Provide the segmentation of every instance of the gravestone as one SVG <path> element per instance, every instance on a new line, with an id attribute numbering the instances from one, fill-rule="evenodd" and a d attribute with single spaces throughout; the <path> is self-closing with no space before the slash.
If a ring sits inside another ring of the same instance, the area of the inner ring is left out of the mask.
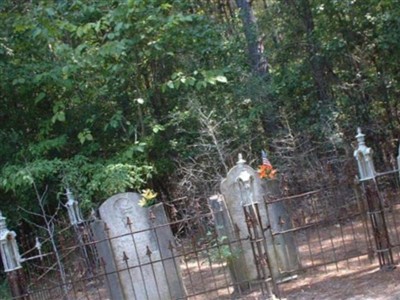
<path id="1" fill-rule="evenodd" d="M 246 290 L 250 288 L 249 283 L 251 280 L 250 271 L 244 255 L 245 253 L 241 251 L 242 245 L 240 241 L 240 234 L 231 219 L 226 204 L 222 195 L 214 195 L 208 199 L 208 202 L 213 215 L 216 231 L 220 240 L 227 238 L 229 242 L 230 251 L 233 255 L 233 258 L 228 260 L 227 263 L 232 279 L 235 284 L 235 289 Z"/>
<path id="2" fill-rule="evenodd" d="M 277 266 L 283 276 L 286 273 L 290 273 L 299 269 L 299 262 L 298 253 L 293 232 L 289 231 L 292 229 L 292 224 L 290 216 L 285 206 L 283 201 L 275 201 L 267 205 L 269 221 L 270 227 L 273 233 L 281 233 L 274 236 L 274 253 L 277 260 Z M 278 179 L 268 179 L 266 180 L 262 180 L 262 187 L 266 199 L 278 199 L 282 197 Z"/>
<path id="3" fill-rule="evenodd" d="M 273 237 L 271 232 L 281 232 L 290 229 L 290 218 L 282 202 L 277 202 L 266 206 L 264 198 L 269 195 L 278 198 L 280 194 L 278 180 L 261 180 L 257 171 L 247 165 L 239 154 L 239 160 L 236 165 L 229 171 L 226 178 L 221 182 L 221 192 L 224 196 L 232 224 L 238 228 L 242 237 L 245 237 L 248 233 L 248 220 L 244 212 L 244 207 L 251 208 L 256 203 L 261 223 L 262 237 L 265 241 L 267 256 L 269 263 L 269 269 L 275 279 L 282 279 L 283 273 L 293 271 L 298 269 L 298 259 L 297 252 L 292 233 L 284 233 Z M 254 266 L 255 262 L 254 253 L 250 245 L 246 246 L 242 250 L 246 267 L 240 266 L 244 270 L 248 270 L 247 274 L 252 281 L 260 276 Z"/>
<path id="4" fill-rule="evenodd" d="M 95 245 L 97 253 L 99 258 L 101 258 L 100 264 L 104 271 L 106 279 L 105 281 L 109 295 L 111 299 L 124 299 L 124 294 L 122 288 L 121 282 L 118 275 L 117 268 L 111 246 L 111 243 L 107 236 L 105 229 L 107 224 L 104 221 L 95 219 L 90 225 L 94 236 L 96 241 Z"/>
<path id="5" fill-rule="evenodd" d="M 104 202 L 99 210 L 102 221 L 106 223 L 108 228 L 107 233 L 111 250 L 104 259 L 106 263 L 114 268 L 123 294 L 123 299 L 149 299 L 153 300 L 185 298 L 185 291 L 180 271 L 179 264 L 174 256 L 173 241 L 173 236 L 162 204 L 158 204 L 148 208 L 139 207 L 138 203 L 142 196 L 136 193 L 122 193 L 113 196 Z"/>
<path id="6" fill-rule="evenodd" d="M 240 155 L 236 166 L 233 167 L 228 173 L 226 178 L 221 183 L 221 192 L 225 199 L 227 208 L 234 227 L 238 229 L 242 238 L 248 236 L 248 226 L 243 206 L 251 206 L 253 202 L 258 204 L 260 218 L 262 223 L 261 226 L 266 229 L 269 225 L 268 215 L 264 203 L 263 194 L 263 190 L 261 185 L 261 181 L 257 173 L 254 169 L 247 165 Z M 259 279 L 259 274 L 255 265 L 255 259 L 253 250 L 250 244 L 247 243 L 242 245 L 240 250 L 243 254 L 244 258 L 244 263 L 248 265 L 246 268 L 248 277 L 247 280 L 255 280 Z M 270 258 L 269 261 L 273 275 L 280 274 L 275 260 Z M 265 237 L 267 245 L 270 248 L 272 244 L 272 236 L 267 234 Z M 270 250 L 268 254 L 273 254 L 272 247 Z"/>

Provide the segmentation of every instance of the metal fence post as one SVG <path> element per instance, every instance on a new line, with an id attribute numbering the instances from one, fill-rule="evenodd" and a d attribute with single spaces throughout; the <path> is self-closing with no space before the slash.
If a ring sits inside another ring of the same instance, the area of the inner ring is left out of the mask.
<path id="1" fill-rule="evenodd" d="M 7 278 L 12 297 L 20 299 L 28 299 L 26 291 L 26 283 L 24 278 L 24 274 L 23 270 L 21 266 L 21 258 L 19 253 L 18 246 L 16 240 L 16 233 L 7 229 L 6 224 L 6 218 L 2 216 L 1 211 L 0 212 L 0 251 L 5 273 L 7 273 Z"/>
<path id="2" fill-rule="evenodd" d="M 354 156 L 357 160 L 359 172 L 359 181 L 362 185 L 368 207 L 368 213 L 375 242 L 376 250 L 375 250 L 378 257 L 379 263 L 381 269 L 394 269 L 394 263 L 391 243 L 390 243 L 383 205 L 383 200 L 378 187 L 376 180 L 378 174 L 375 170 L 372 156 L 373 152 L 371 148 L 367 147 L 365 143 L 365 135 L 362 133 L 360 128 L 358 128 L 358 133 L 356 137 L 358 142 L 358 147 L 354 152 Z"/>
<path id="3" fill-rule="evenodd" d="M 254 261 L 258 274 L 258 278 L 266 281 L 265 285 L 267 292 L 268 298 L 274 298 L 274 293 L 279 294 L 279 292 L 274 277 L 275 275 L 272 266 L 272 261 L 277 259 L 272 257 L 268 250 L 266 231 L 270 228 L 265 228 L 263 224 L 267 220 L 262 220 L 260 212 L 259 203 L 255 195 L 254 183 L 255 179 L 252 174 L 251 174 L 244 169 L 235 180 L 239 188 L 242 208 L 248 230 L 250 242 L 254 257 Z M 267 281 L 268 273 L 270 274 L 271 282 Z"/>

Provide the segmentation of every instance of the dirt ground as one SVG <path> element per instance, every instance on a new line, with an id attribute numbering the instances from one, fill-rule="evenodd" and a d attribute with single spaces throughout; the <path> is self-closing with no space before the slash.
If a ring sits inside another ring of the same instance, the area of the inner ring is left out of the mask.
<path id="1" fill-rule="evenodd" d="M 311 276 L 302 276 L 295 280 L 280 285 L 283 299 L 290 299 L 309 300 L 314 299 L 335 300 L 339 299 L 364 300 L 370 300 L 374 299 L 385 300 L 391 300 L 400 299 L 400 267 L 390 271 L 381 270 L 375 266 L 368 267 L 360 267 L 349 270 L 346 270 Z"/>
<path id="2" fill-rule="evenodd" d="M 382 270 L 377 267 L 377 262 L 370 264 L 363 260 L 361 265 L 355 262 L 348 264 L 351 268 L 346 268 L 342 265 L 336 266 L 332 265 L 327 268 L 324 267 L 319 270 L 308 271 L 308 273 L 298 274 L 297 278 L 286 282 L 278 284 L 281 299 L 293 300 L 297 299 L 302 300 L 336 300 L 340 299 L 359 300 L 400 300 L 400 266 L 391 270 Z M 228 282 L 225 281 L 222 270 L 214 269 L 215 274 L 211 274 L 210 268 L 205 267 L 202 271 L 202 276 L 196 272 L 192 273 L 193 279 L 193 288 L 198 291 L 191 290 L 189 294 L 193 292 L 201 292 L 205 286 L 211 286 L 216 283 L 221 286 L 218 290 L 212 293 L 207 293 L 188 298 L 197 300 L 220 299 L 232 299 L 255 300 L 267 299 L 265 291 L 262 293 L 257 289 L 252 293 L 238 297 L 234 297 L 231 288 L 223 288 Z M 187 284 L 190 290 L 190 283 Z"/>

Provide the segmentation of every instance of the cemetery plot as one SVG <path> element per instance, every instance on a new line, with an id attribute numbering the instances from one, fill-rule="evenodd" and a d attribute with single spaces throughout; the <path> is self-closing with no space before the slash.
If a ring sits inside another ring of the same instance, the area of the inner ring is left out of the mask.
<path id="1" fill-rule="evenodd" d="M 341 295 L 352 297 L 370 297 L 374 299 L 389 299 L 390 293 L 396 293 L 397 284 L 395 278 L 399 279 L 399 270 L 388 272 L 378 271 L 375 256 L 368 250 L 370 246 L 362 215 L 350 212 L 334 220 L 319 218 L 306 217 L 303 223 L 294 223 L 293 230 L 300 266 L 295 280 L 278 282 L 281 297 L 292 299 L 309 299 L 313 297 L 328 299 L 336 299 Z M 218 238 L 210 221 L 211 216 L 210 212 L 199 212 L 187 217 L 177 218 L 169 223 L 170 227 L 180 228 L 185 227 L 184 231 L 174 238 L 173 256 L 180 270 L 187 299 L 232 299 L 235 295 L 237 299 L 259 299 L 267 296 L 267 290 L 255 280 L 249 283 L 249 290 L 239 290 L 232 279 L 228 264 L 230 255 L 234 255 L 240 244 L 250 246 L 248 236 L 244 233 L 241 240 L 228 241 Z M 110 243 L 109 239 L 90 241 L 86 239 L 85 245 L 89 251 L 94 245 L 99 252 L 89 252 L 89 256 L 99 258 L 90 273 L 80 248 L 69 239 L 61 240 L 63 246 L 61 251 L 68 279 L 68 299 L 113 299 L 108 286 L 113 286 L 112 279 L 113 274 L 117 278 L 122 274 L 127 272 L 127 268 L 136 268 L 128 259 L 128 266 L 122 266 L 113 271 L 109 270 L 104 259 L 100 257 L 101 243 Z M 50 255 L 38 261 L 31 260 L 28 266 L 33 268 L 28 275 L 31 299 L 54 299 L 63 296 L 64 287 L 60 285 L 56 270 L 47 271 L 54 265 L 54 256 Z M 391 236 L 397 241 L 399 225 L 397 217 L 400 212 L 400 204 L 393 202 L 386 210 Z M 72 236 L 74 231 L 70 228 L 62 232 L 61 236 Z M 136 267 L 146 269 L 149 258 Z M 339 206 L 335 211 L 330 207 L 331 212 L 342 211 Z M 399 260 L 399 253 L 395 250 L 395 258 Z"/>
<path id="2" fill-rule="evenodd" d="M 271 178 L 262 181 L 255 170 L 248 166 L 240 155 L 236 166 L 231 169 L 221 184 L 222 195 L 215 195 L 206 201 L 194 200 L 174 201 L 166 205 L 160 203 L 149 207 L 140 207 L 141 195 L 133 193 L 117 194 L 103 203 L 99 210 L 101 219 L 74 223 L 51 241 L 60 245 L 59 251 L 39 255 L 41 262 L 30 261 L 33 272 L 28 272 L 26 295 L 18 298 L 49 299 L 60 297 L 67 299 L 258 299 L 277 297 L 300 299 L 318 298 L 333 299 L 344 297 L 372 297 L 376 299 L 389 299 L 388 293 L 396 293 L 397 285 L 391 278 L 399 277 L 397 270 L 393 271 L 400 258 L 400 222 L 398 218 L 400 207 L 398 170 L 376 173 L 371 158 L 371 150 L 364 145 L 364 136 L 359 129 L 358 139 L 359 149 L 355 153 L 360 169 L 361 180 L 349 184 L 342 175 L 337 178 L 324 174 L 311 185 L 314 190 L 283 197 L 279 181 Z M 365 286 L 365 282 L 373 281 L 380 290 Z M 2 228 L 6 230 L 4 217 Z M 39 252 L 45 249 L 35 247 Z M 377 263 L 381 272 L 377 273 Z"/>

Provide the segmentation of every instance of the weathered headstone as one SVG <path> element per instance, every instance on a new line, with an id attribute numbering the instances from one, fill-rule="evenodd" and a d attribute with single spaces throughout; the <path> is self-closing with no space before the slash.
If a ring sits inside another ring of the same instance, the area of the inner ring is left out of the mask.
<path id="1" fill-rule="evenodd" d="M 250 272 L 243 251 L 241 250 L 242 246 L 242 242 L 240 240 L 240 233 L 232 222 L 230 215 L 227 209 L 226 204 L 222 195 L 215 195 L 209 198 L 209 205 L 213 215 L 216 231 L 219 238 L 227 238 L 229 243 L 230 251 L 232 252 L 233 256 L 227 263 L 236 289 L 245 290 L 249 289 L 249 283 L 251 279 Z"/>
<path id="2" fill-rule="evenodd" d="M 257 172 L 245 163 L 245 161 L 240 156 L 236 166 L 233 167 L 228 173 L 226 179 L 223 180 L 221 184 L 221 192 L 224 196 L 226 203 L 233 225 L 239 229 L 241 236 L 246 237 L 249 231 L 247 222 L 249 221 L 244 211 L 244 206 L 250 206 L 254 203 L 256 203 L 259 209 L 259 214 L 262 224 L 259 224 L 264 228 L 268 228 L 269 224 L 268 217 L 263 198 L 263 191 L 260 179 Z M 254 251 L 250 245 L 248 244 L 242 246 L 241 252 L 243 252 L 245 263 L 247 264 L 248 276 L 248 281 L 259 279 L 259 275 L 256 266 Z M 270 266 L 274 275 L 280 273 L 272 258 L 270 259 Z M 267 245 L 272 245 L 272 237 L 267 235 L 265 236 Z M 270 254 L 274 254 L 271 250 Z"/>
<path id="3" fill-rule="evenodd" d="M 98 256 L 101 259 L 100 264 L 104 271 L 106 279 L 105 281 L 109 295 L 111 299 L 124 299 L 124 295 L 121 284 L 121 280 L 119 278 L 115 261 L 115 259 L 111 245 L 111 241 L 109 240 L 106 232 L 107 230 L 105 222 L 101 220 L 94 220 L 91 224 L 91 228 L 96 241 L 96 248 Z"/>
<path id="4" fill-rule="evenodd" d="M 226 201 L 226 205 L 230 215 L 233 225 L 238 227 L 242 236 L 247 235 L 248 229 L 248 224 L 251 219 L 249 212 L 256 211 L 261 222 L 260 227 L 261 231 L 256 234 L 265 241 L 264 245 L 269 263 L 269 268 L 275 279 L 282 278 L 282 272 L 296 270 L 298 267 L 298 261 L 297 252 L 292 233 L 281 234 L 272 238 L 272 232 L 281 232 L 290 229 L 290 222 L 288 214 L 282 202 L 273 203 L 268 205 L 268 209 L 265 203 L 265 196 L 270 195 L 276 196 L 280 195 L 279 187 L 276 180 L 261 180 L 258 173 L 252 168 L 245 163 L 241 156 L 239 156 L 239 162 L 228 173 L 226 178 L 221 182 L 221 191 Z M 247 267 L 242 269 L 249 270 L 248 274 L 249 278 L 253 280 L 260 276 L 253 264 L 256 264 L 253 247 L 247 246 L 242 249 Z"/>
<path id="5" fill-rule="evenodd" d="M 113 196 L 103 203 L 99 210 L 101 218 L 107 225 L 110 242 L 112 257 L 105 257 L 106 263 L 114 264 L 122 290 L 124 299 L 161 299 L 176 299 L 185 297 L 185 291 L 179 268 L 179 264 L 174 257 L 173 238 L 165 213 L 163 205 L 159 204 L 148 208 L 139 207 L 138 203 L 142 196 L 136 193 L 122 193 Z"/>
<path id="6" fill-rule="evenodd" d="M 268 211 L 269 223 L 272 232 L 277 233 L 280 233 L 274 236 L 274 247 L 275 257 L 277 260 L 277 266 L 281 273 L 289 273 L 298 270 L 299 264 L 298 254 L 293 233 L 289 230 L 292 229 L 292 225 L 288 211 L 285 206 L 283 201 L 277 201 L 268 204 L 267 207 Z M 270 179 L 266 180 L 262 180 L 262 186 L 264 193 L 266 199 L 278 199 L 282 197 L 278 179 Z"/>

